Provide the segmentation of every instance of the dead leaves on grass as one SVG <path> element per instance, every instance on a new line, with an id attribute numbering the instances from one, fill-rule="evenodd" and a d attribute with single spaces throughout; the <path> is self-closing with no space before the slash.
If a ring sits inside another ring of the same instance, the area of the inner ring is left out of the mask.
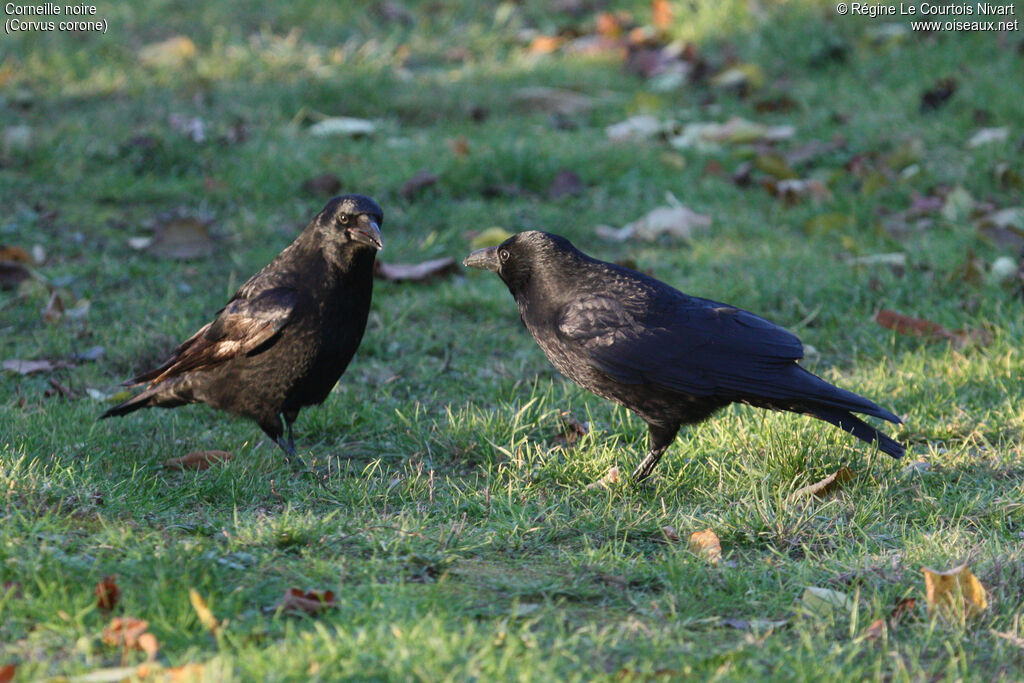
<path id="1" fill-rule="evenodd" d="M 103 642 L 112 647 L 121 647 L 126 656 L 128 650 L 140 650 L 145 652 L 149 661 L 154 660 L 158 654 L 159 646 L 156 637 L 147 630 L 149 625 L 147 621 L 131 617 L 115 617 L 103 631 L 102 636 Z"/>
<path id="2" fill-rule="evenodd" d="M 338 607 L 334 592 L 329 590 L 310 590 L 304 591 L 297 588 L 292 588 L 287 590 L 283 598 L 273 607 L 271 611 L 293 614 L 316 615 L 326 610 Z"/>
<path id="3" fill-rule="evenodd" d="M 987 593 L 983 585 L 965 564 L 949 570 L 939 571 L 928 568 L 923 568 L 927 603 L 930 613 L 951 624 L 963 624 L 967 618 L 976 616 L 988 608 Z"/>
<path id="4" fill-rule="evenodd" d="M 854 479 L 854 473 L 848 467 L 843 467 L 835 472 L 816 482 L 798 489 L 791 494 L 789 498 L 792 501 L 812 496 L 821 497 L 838 490 L 846 483 Z"/>
<path id="5" fill-rule="evenodd" d="M 719 538 L 711 528 L 694 532 L 690 535 L 687 546 L 689 551 L 695 555 L 704 559 L 714 566 L 718 566 L 721 560 L 722 554 L 722 550 Z"/>
<path id="6" fill-rule="evenodd" d="M 700 214 L 684 206 L 670 196 L 670 205 L 657 207 L 638 219 L 618 229 L 605 225 L 596 226 L 595 231 L 598 236 L 611 241 L 622 242 L 635 239 L 648 242 L 656 241 L 664 234 L 680 240 L 688 240 L 693 236 L 694 232 L 704 230 L 712 225 L 712 217 Z"/>
<path id="7" fill-rule="evenodd" d="M 946 340 L 953 344 L 954 348 L 961 349 L 971 345 L 986 346 L 991 340 L 991 334 L 985 329 L 966 329 L 950 330 L 937 323 L 928 320 L 905 315 L 889 309 L 881 309 L 875 316 L 876 323 L 886 328 L 902 334 L 921 337 L 927 340 Z"/>
<path id="8" fill-rule="evenodd" d="M 220 450 L 208 450 L 206 451 L 195 451 L 184 456 L 167 459 L 163 464 L 167 469 L 200 471 L 205 470 L 215 465 L 219 465 L 225 463 L 233 458 L 233 453 Z"/>
<path id="9" fill-rule="evenodd" d="M 383 280 L 397 282 L 425 282 L 431 280 L 461 273 L 458 263 L 452 257 L 444 257 L 415 264 L 392 264 L 376 261 L 374 268 L 374 276 Z"/>
<path id="10" fill-rule="evenodd" d="M 97 585 L 94 591 L 97 602 L 97 607 L 102 610 L 111 611 L 116 605 L 120 596 L 120 590 L 117 584 L 115 575 L 111 575 L 103 578 Z"/>

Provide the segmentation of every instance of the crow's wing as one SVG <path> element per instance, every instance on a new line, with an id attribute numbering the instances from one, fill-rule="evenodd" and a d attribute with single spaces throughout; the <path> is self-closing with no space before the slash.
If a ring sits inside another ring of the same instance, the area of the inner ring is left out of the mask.
<path id="1" fill-rule="evenodd" d="M 795 361 L 803 356 L 803 348 L 798 338 L 784 329 L 751 313 L 715 302 L 679 294 L 661 292 L 648 300 L 626 301 L 598 294 L 586 296 L 562 307 L 557 318 L 557 333 L 563 342 L 575 347 L 593 367 L 619 382 L 630 384 L 650 384 L 696 396 L 736 393 L 772 397 L 790 396 L 783 386 L 773 384 L 787 375 Z"/>
<path id="2" fill-rule="evenodd" d="M 192 370 L 200 370 L 214 366 L 236 357 L 250 354 L 269 342 L 285 327 L 292 318 L 300 297 L 295 289 L 279 287 L 254 293 L 248 298 L 234 298 L 219 312 L 217 318 L 203 327 L 174 351 L 170 359 L 158 368 L 130 380 L 126 384 L 156 383 Z"/>

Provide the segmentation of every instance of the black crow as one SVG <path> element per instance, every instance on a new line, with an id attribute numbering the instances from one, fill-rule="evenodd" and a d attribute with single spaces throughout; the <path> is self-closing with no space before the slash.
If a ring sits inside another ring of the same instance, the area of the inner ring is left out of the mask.
<path id="1" fill-rule="evenodd" d="M 700 422 L 730 403 L 741 402 L 757 407 L 808 414 L 838 426 L 896 458 L 904 454 L 903 446 L 851 414 L 862 413 L 900 424 L 898 417 L 867 399 L 832 385 L 796 364 L 804 354 L 800 340 L 790 332 L 758 316 L 729 305 L 687 295 L 658 280 L 619 265 L 596 260 L 579 251 L 564 237 L 537 231 L 516 234 L 498 246 L 472 252 L 463 265 L 497 272 L 515 298 L 523 323 L 556 368 L 579 385 L 636 413 L 649 425 L 649 451 L 632 476 L 638 483 L 650 474 L 682 425 Z"/>
<path id="2" fill-rule="evenodd" d="M 144 407 L 171 407 L 200 402 L 251 419 L 283 450 L 289 463 L 296 456 L 292 428 L 301 408 L 323 402 L 345 370 L 362 340 L 370 309 L 375 255 L 382 247 L 382 209 L 371 199 L 358 194 L 334 197 L 284 251 L 241 286 L 215 318 L 175 349 L 164 365 L 130 379 L 125 385 L 149 384 L 143 392 L 103 413 L 102 418 L 124 415 Z M 282 436 L 287 425 L 288 441 Z"/>

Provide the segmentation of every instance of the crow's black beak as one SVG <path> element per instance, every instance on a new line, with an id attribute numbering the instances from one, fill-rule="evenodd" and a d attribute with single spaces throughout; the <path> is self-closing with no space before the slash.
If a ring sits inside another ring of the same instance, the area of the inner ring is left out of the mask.
<path id="1" fill-rule="evenodd" d="M 465 258 L 463 262 L 464 266 L 497 272 L 499 268 L 499 259 L 497 253 L 498 247 L 491 247 L 474 251 Z"/>
<path id="2" fill-rule="evenodd" d="M 378 224 L 373 220 L 365 216 L 360 216 L 357 227 L 350 229 L 349 234 L 354 241 L 373 247 L 379 251 L 383 249 L 383 245 L 382 236 Z"/>

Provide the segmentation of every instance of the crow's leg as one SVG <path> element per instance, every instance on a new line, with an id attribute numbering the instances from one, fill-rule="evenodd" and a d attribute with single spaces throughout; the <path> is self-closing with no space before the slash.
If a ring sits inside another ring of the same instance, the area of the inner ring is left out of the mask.
<path id="1" fill-rule="evenodd" d="M 295 454 L 295 447 L 293 433 L 293 425 L 297 418 L 299 411 L 297 410 L 293 410 L 291 411 L 284 411 L 283 414 L 284 420 L 287 427 L 288 435 L 288 444 L 293 457 Z"/>
<path id="2" fill-rule="evenodd" d="M 279 446 L 284 454 L 285 462 L 293 469 L 301 471 L 309 469 L 297 454 L 291 434 L 291 422 L 288 422 L 289 439 L 284 439 L 284 425 L 279 415 L 275 415 L 259 420 L 259 427 Z M 286 420 L 289 416 L 294 420 L 296 413 L 286 413 Z"/>
<path id="3" fill-rule="evenodd" d="M 663 426 L 649 424 L 649 448 L 645 457 L 632 473 L 631 478 L 634 485 L 638 484 L 647 478 L 651 473 L 673 441 L 679 429 L 679 425 Z"/>

